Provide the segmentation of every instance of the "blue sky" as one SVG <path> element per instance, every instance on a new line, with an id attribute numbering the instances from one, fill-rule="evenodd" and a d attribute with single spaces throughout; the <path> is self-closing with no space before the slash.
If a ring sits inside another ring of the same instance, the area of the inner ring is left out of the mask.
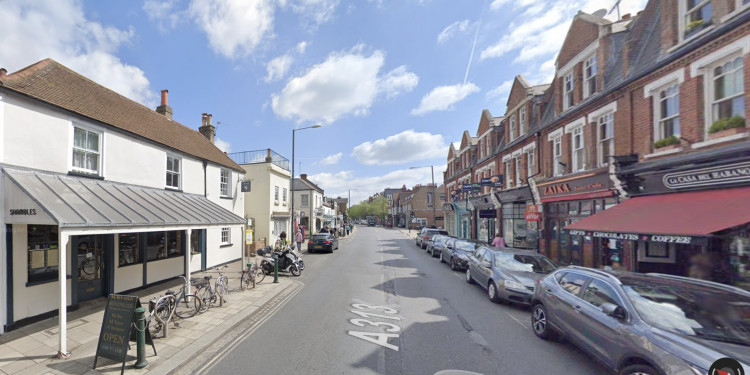
<path id="1" fill-rule="evenodd" d="M 46 0 L 0 0 L 0 33 L 3 37 L 0 65 L 11 73 L 49 56 L 93 80 L 153 109 L 159 104 L 159 90 L 168 89 L 175 120 L 197 130 L 203 112 L 212 113 L 217 129 L 217 145 L 225 151 L 235 152 L 270 148 L 291 160 L 292 129 L 320 123 L 322 128 L 297 131 L 294 172 L 307 174 L 331 196 L 350 196 L 355 203 L 382 189 L 430 183 L 430 168 L 409 168 L 434 165 L 436 183 L 441 183 L 449 144 L 459 142 L 464 129 L 475 135 L 482 110 L 487 108 L 495 117 L 504 114 L 511 81 L 520 73 L 532 84 L 549 83 L 554 73 L 554 59 L 575 13 L 613 7 L 615 0 L 200 0 L 112 0 L 102 1 Z M 636 13 L 644 7 L 647 0 L 622 0 L 621 13 Z"/>

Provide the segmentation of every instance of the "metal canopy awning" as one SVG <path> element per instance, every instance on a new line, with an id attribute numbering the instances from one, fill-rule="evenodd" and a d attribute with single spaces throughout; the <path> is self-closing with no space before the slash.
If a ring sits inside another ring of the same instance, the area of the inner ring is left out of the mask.
<path id="1" fill-rule="evenodd" d="M 202 196 L 113 182 L 32 171 L 3 168 L 6 178 L 6 222 L 13 223 L 18 218 L 27 223 L 32 215 L 47 216 L 61 228 L 113 227 L 245 224 L 245 220 L 241 217 Z M 22 203 L 25 207 L 13 207 Z"/>

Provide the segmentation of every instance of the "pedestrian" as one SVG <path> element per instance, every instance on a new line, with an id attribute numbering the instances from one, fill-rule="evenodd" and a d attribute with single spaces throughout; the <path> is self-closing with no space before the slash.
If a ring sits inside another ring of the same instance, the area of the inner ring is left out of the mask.
<path id="1" fill-rule="evenodd" d="M 301 249 L 302 243 L 304 239 L 303 235 L 302 235 L 301 231 L 298 230 L 295 236 L 295 240 L 297 247 L 297 251 L 302 251 Z"/>
<path id="2" fill-rule="evenodd" d="M 349 224 L 347 224 L 346 227 L 346 234 L 349 235 L 350 233 L 350 229 L 351 229 Z"/>
<path id="3" fill-rule="evenodd" d="M 285 231 L 282 231 L 279 236 L 279 238 L 281 242 L 281 246 L 283 247 L 287 245 L 287 235 Z"/>
<path id="4" fill-rule="evenodd" d="M 326 226 L 327 227 L 323 227 L 320 231 L 319 233 L 329 233 L 328 227 Z"/>
<path id="5" fill-rule="evenodd" d="M 500 233 L 496 233 L 494 240 L 492 242 L 492 246 L 495 247 L 506 247 L 505 242 L 503 238 Z"/>

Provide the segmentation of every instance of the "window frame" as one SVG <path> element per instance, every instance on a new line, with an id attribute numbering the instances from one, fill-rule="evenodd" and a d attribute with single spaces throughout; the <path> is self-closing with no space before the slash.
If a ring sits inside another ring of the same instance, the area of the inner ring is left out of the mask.
<path id="1" fill-rule="evenodd" d="M 300 201 L 301 207 L 309 207 L 310 203 L 309 198 L 309 194 L 301 194 L 300 197 Z"/>
<path id="2" fill-rule="evenodd" d="M 614 124 L 614 112 L 608 112 L 599 116 L 596 123 L 597 131 L 597 165 L 600 167 L 609 166 L 609 159 L 608 155 L 604 155 L 604 150 L 603 143 L 609 143 L 609 147 L 610 153 L 614 152 L 615 143 Z M 611 136 L 608 138 L 602 138 L 603 126 L 611 129 Z M 607 118 L 611 120 L 607 123 L 602 123 L 602 119 Z"/>
<path id="3" fill-rule="evenodd" d="M 708 84 L 707 90 L 708 98 L 707 104 L 710 109 L 710 114 L 709 122 L 711 124 L 723 118 L 717 117 L 719 112 L 716 107 L 718 103 L 722 103 L 731 102 L 738 98 L 743 99 L 743 109 L 746 109 L 744 83 L 745 56 L 738 54 L 733 54 L 725 58 L 718 60 L 710 65 L 707 70 L 708 76 L 706 81 Z M 716 84 L 717 78 L 726 76 L 730 74 L 736 77 L 739 73 L 742 83 L 740 92 L 728 95 L 718 100 L 716 98 Z M 739 67 L 734 66 L 729 74 L 725 71 L 718 75 L 715 72 L 719 67 L 724 68 L 727 64 L 737 62 L 738 60 L 740 63 Z M 742 116 L 745 117 L 744 110 Z M 709 128 L 711 125 L 707 124 Z"/>
<path id="4" fill-rule="evenodd" d="M 534 161 L 535 153 L 535 149 L 533 146 L 524 152 L 526 156 L 527 162 L 527 177 L 533 176 L 535 173 L 535 159 Z"/>
<path id="5" fill-rule="evenodd" d="M 222 168 L 220 171 L 220 197 L 226 198 L 230 198 L 232 194 L 231 183 L 231 171 L 227 169 Z"/>
<path id="6" fill-rule="evenodd" d="M 585 135 L 583 126 L 578 126 L 571 130 L 571 172 L 574 173 L 586 170 L 586 158 Z M 580 147 L 576 148 L 576 141 L 578 137 L 580 140 Z"/>
<path id="7" fill-rule="evenodd" d="M 279 203 L 279 186 L 274 186 L 274 203 L 277 204 Z"/>
<path id="8" fill-rule="evenodd" d="M 103 163 L 104 132 L 88 126 L 83 125 L 79 123 L 73 123 L 73 129 L 70 150 L 71 161 L 69 163 L 71 171 L 84 174 L 98 176 L 102 176 Z M 76 151 L 82 152 L 84 156 L 83 162 L 86 164 L 86 156 L 92 154 L 96 154 L 97 169 L 90 169 L 83 167 L 79 167 L 75 166 L 76 157 L 75 156 Z M 85 138 L 87 143 L 86 148 L 76 146 L 75 141 L 77 128 L 85 132 Z M 93 151 L 88 148 L 88 143 L 89 133 L 97 134 L 97 150 Z"/>
<path id="9" fill-rule="evenodd" d="M 516 186 L 523 186 L 522 171 L 522 154 L 519 153 L 519 154 L 513 157 L 514 161 L 515 173 Z"/>
<path id="10" fill-rule="evenodd" d="M 564 175 L 564 171 L 562 169 L 563 166 L 560 164 L 563 162 L 562 141 L 562 134 L 552 138 L 552 145 L 553 167 L 553 177 L 556 177 Z"/>
<path id="11" fill-rule="evenodd" d="M 597 93 L 598 92 L 597 69 L 598 69 L 596 55 L 595 53 L 588 58 L 584 60 L 583 74 L 584 78 L 583 87 L 583 99 L 587 98 Z M 593 92 L 590 86 L 593 80 Z"/>
<path id="12" fill-rule="evenodd" d="M 563 76 L 563 111 L 564 111 L 574 106 L 574 93 L 575 87 L 574 78 L 574 74 L 572 71 L 567 74 Z"/>
<path id="13" fill-rule="evenodd" d="M 525 104 L 519 109 L 519 137 L 527 132 L 527 116 Z"/>
<path id="14" fill-rule="evenodd" d="M 511 168 L 512 168 L 511 158 L 508 158 L 502 162 L 505 164 L 506 184 L 508 185 L 504 188 L 509 189 L 510 189 L 514 187 L 514 180 Z"/>
<path id="15" fill-rule="evenodd" d="M 165 184 L 167 189 L 171 189 L 180 190 L 182 186 L 182 158 L 178 156 L 174 155 L 167 154 L 166 174 L 167 178 L 167 183 Z M 177 186 L 173 186 L 169 184 L 169 180 L 170 174 L 176 175 Z M 176 160 L 178 165 L 177 171 L 171 170 L 169 168 L 170 159 L 173 159 L 173 167 Z"/>
<path id="16" fill-rule="evenodd" d="M 285 206 L 287 204 L 288 198 L 288 192 L 287 188 L 283 188 L 282 191 L 282 202 Z"/>
<path id="17" fill-rule="evenodd" d="M 705 29 L 713 24 L 713 18 L 715 15 L 715 9 L 713 9 L 713 0 L 699 0 L 696 5 L 689 9 L 688 8 L 688 0 L 679 0 L 679 20 L 678 24 L 679 30 L 678 34 L 680 42 L 691 39 L 700 34 L 700 31 Z M 698 26 L 696 26 L 696 30 L 688 30 L 689 25 L 693 22 L 698 22 L 696 21 L 688 21 L 690 14 L 696 11 L 699 11 L 706 6 L 711 7 L 710 12 L 710 18 L 707 20 L 701 19 L 703 22 Z"/>
<path id="18" fill-rule="evenodd" d="M 510 140 L 512 141 L 516 139 L 517 138 L 516 133 L 516 128 L 517 124 L 516 121 L 515 114 L 511 114 L 509 125 L 509 130 Z"/>
<path id="19" fill-rule="evenodd" d="M 680 86 L 677 82 L 661 89 L 654 95 L 655 125 L 655 139 L 658 140 L 664 139 L 670 136 L 680 137 L 681 133 L 680 114 L 680 108 L 679 104 L 680 98 Z M 668 106 L 668 102 L 670 99 L 675 101 L 676 112 L 665 117 L 664 103 Z M 671 127 L 674 129 L 668 136 L 664 130 L 666 121 L 672 121 Z M 668 91 L 674 88 L 674 93 L 670 95 Z M 665 98 L 661 96 L 665 94 Z M 674 130 L 676 127 L 677 131 Z"/>
<path id="20" fill-rule="evenodd" d="M 222 246 L 227 245 L 231 245 L 231 227 L 222 227 L 220 233 L 220 245 Z"/>

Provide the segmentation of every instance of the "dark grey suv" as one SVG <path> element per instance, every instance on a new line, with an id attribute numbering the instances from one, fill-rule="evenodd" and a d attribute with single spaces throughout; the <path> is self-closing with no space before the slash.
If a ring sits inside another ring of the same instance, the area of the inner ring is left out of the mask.
<path id="1" fill-rule="evenodd" d="M 728 356 L 742 363 L 745 373 L 750 373 L 750 292 L 731 286 L 679 276 L 608 271 L 579 267 L 570 267 L 557 270 L 537 283 L 532 301 L 532 329 L 537 336 L 546 339 L 561 333 L 570 341 L 622 375 L 707 375 L 712 362 Z"/>

